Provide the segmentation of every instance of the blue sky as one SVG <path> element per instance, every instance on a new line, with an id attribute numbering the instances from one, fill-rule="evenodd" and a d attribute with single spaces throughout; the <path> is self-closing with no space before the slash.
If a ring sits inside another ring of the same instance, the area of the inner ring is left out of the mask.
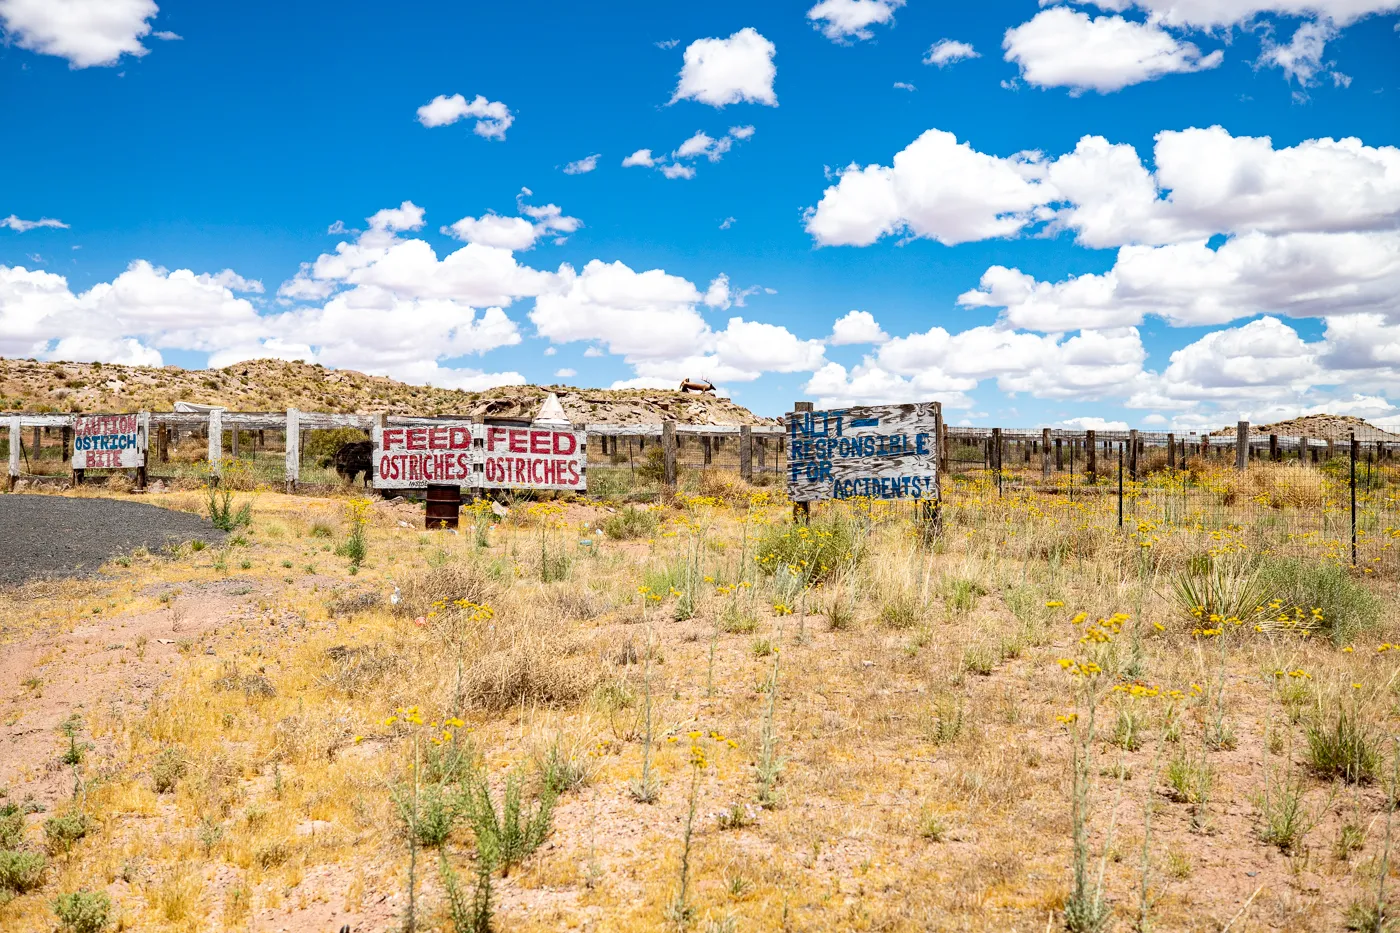
<path id="1" fill-rule="evenodd" d="M 707 376 L 759 413 L 778 414 L 800 397 L 842 403 L 943 398 L 954 420 L 1032 426 L 1093 418 L 1183 429 L 1325 409 L 1390 419 L 1400 396 L 1400 2 L 1370 0 L 1118 0 L 1045 6 L 1009 0 L 972 7 L 885 0 L 828 0 L 812 4 L 240 4 L 235 7 L 145 0 L 1 0 L 0 97 L 11 140 L 0 155 L 0 354 L 199 366 L 273 354 L 469 389 L 511 380 L 601 386 Z"/>

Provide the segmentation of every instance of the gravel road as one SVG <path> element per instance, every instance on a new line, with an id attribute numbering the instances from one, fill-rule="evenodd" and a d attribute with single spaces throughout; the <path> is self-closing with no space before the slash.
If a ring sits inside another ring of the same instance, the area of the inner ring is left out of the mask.
<path id="1" fill-rule="evenodd" d="M 212 543 L 220 542 L 225 535 L 201 517 L 141 503 L 99 498 L 72 498 L 46 495 L 0 494 L 0 587 L 37 579 L 94 575 L 103 563 L 142 546 L 156 553 L 167 544 L 199 539 Z"/>

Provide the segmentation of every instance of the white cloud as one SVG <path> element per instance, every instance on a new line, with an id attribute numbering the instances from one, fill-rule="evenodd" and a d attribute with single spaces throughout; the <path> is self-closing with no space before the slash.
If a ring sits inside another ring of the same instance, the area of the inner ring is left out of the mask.
<path id="1" fill-rule="evenodd" d="M 960 61 L 981 57 L 970 43 L 944 38 L 930 46 L 921 62 L 926 65 L 935 65 L 941 68 Z"/>
<path id="2" fill-rule="evenodd" d="M 722 157 L 732 146 L 732 139 L 728 136 L 717 139 L 711 137 L 703 131 L 697 131 L 694 135 L 683 142 L 673 154 L 674 158 L 694 158 L 704 154 L 711 162 L 719 161 Z"/>
<path id="3" fill-rule="evenodd" d="M 1269 137 L 1235 137 L 1219 126 L 1158 133 L 1154 150 L 1155 172 L 1144 166 L 1133 147 L 1085 135 L 1072 152 L 1051 161 L 1040 153 L 1021 153 L 1007 158 L 981 153 L 942 130 L 929 130 L 893 157 L 892 165 L 850 166 L 807 215 L 807 229 L 821 245 L 866 245 L 890 233 L 928 237 L 947 244 L 1017 234 L 1039 224 L 1074 230 L 1083 246 L 1108 247 L 1137 243 L 1167 244 L 1219 234 L 1366 231 L 1400 226 L 1400 148 L 1365 146 L 1358 138 L 1307 140 L 1292 147 L 1275 150 Z"/>
<path id="4" fill-rule="evenodd" d="M 195 277 L 202 284 L 220 286 L 234 292 L 255 293 L 260 294 L 265 291 L 262 281 L 246 279 L 231 269 L 226 269 L 221 272 L 213 275 L 206 273 Z"/>
<path id="5" fill-rule="evenodd" d="M 755 127 L 751 125 L 741 125 L 729 128 L 728 135 L 733 138 L 739 140 L 746 140 L 752 137 L 755 132 Z"/>
<path id="6" fill-rule="evenodd" d="M 171 31 L 163 31 L 156 31 L 151 34 L 153 38 L 159 39 L 163 41 L 182 41 L 184 37 Z"/>
<path id="7" fill-rule="evenodd" d="M 1215 68 L 1224 58 L 1219 49 L 1203 57 L 1195 44 L 1180 40 L 1155 23 L 1137 23 L 1118 16 L 1091 17 L 1058 5 L 1042 11 L 1026 23 L 1007 30 L 1003 42 L 1006 60 L 1018 64 L 1023 81 L 1042 87 L 1068 87 L 1075 93 L 1090 90 L 1106 93 L 1173 73 L 1185 73 Z"/>
<path id="8" fill-rule="evenodd" d="M 802 389 L 806 395 L 815 397 L 817 406 L 823 408 L 865 404 L 882 404 L 906 402 L 913 400 L 939 400 L 947 408 L 970 408 L 973 402 L 965 393 L 976 388 L 976 380 L 950 378 L 944 374 L 930 371 L 908 378 L 889 372 L 868 359 L 850 370 L 837 362 L 829 362 L 815 370 Z"/>
<path id="9" fill-rule="evenodd" d="M 1169 422 L 1167 418 L 1159 413 L 1152 413 L 1145 416 L 1140 420 L 1142 424 L 1156 426 L 1167 425 Z"/>
<path id="10" fill-rule="evenodd" d="M 1400 11 L 1400 3 L 1395 0 L 1089 0 L 1101 9 L 1119 12 L 1136 7 L 1166 26 L 1208 29 L 1244 24 L 1262 13 L 1293 17 L 1330 19 L 1343 26 L 1369 15 Z"/>
<path id="11" fill-rule="evenodd" d="M 851 39 L 866 40 L 873 38 L 870 26 L 892 23 L 894 10 L 904 5 L 905 0 L 822 0 L 807 11 L 806 18 L 830 40 L 845 44 Z"/>
<path id="12" fill-rule="evenodd" d="M 655 42 L 654 45 L 660 49 L 667 50 L 674 48 L 679 45 L 680 39 L 669 39 Z"/>
<path id="13" fill-rule="evenodd" d="M 722 273 L 711 282 L 702 299 L 704 304 L 709 307 L 725 309 L 731 305 L 731 296 L 728 276 Z"/>
<path id="14" fill-rule="evenodd" d="M 1058 422 L 1058 427 L 1076 430 L 1111 431 L 1125 431 L 1129 429 L 1128 423 L 1120 420 L 1111 421 L 1098 416 L 1083 416 L 1070 418 Z"/>
<path id="15" fill-rule="evenodd" d="M 660 166 L 663 175 L 669 179 L 676 179 L 678 178 L 689 179 L 694 177 L 696 173 L 694 168 L 688 165 L 676 163 L 671 163 Z"/>
<path id="16" fill-rule="evenodd" d="M 0 228 L 7 228 L 19 233 L 23 233 L 38 228 L 49 228 L 68 229 L 69 225 L 53 218 L 42 218 L 34 221 L 24 220 L 12 214 L 0 220 Z"/>
<path id="17" fill-rule="evenodd" d="M 597 166 L 597 161 L 601 154 L 593 154 L 582 159 L 570 162 L 565 166 L 563 170 L 565 174 L 582 174 L 594 171 Z"/>
<path id="18" fill-rule="evenodd" d="M 1136 324 L 1151 313 L 1179 326 L 1218 324 L 1263 313 L 1313 318 L 1375 311 L 1400 318 L 1400 233 L 1388 233 L 1294 234 L 1273 237 L 1257 233 L 1234 237 L 1213 251 L 1204 240 L 1160 246 L 1124 246 L 1109 272 L 1072 277 L 1054 284 L 1039 282 L 1017 270 L 994 265 L 983 276 L 979 288 L 957 298 L 964 307 L 1001 307 L 1006 320 L 1017 326 L 1051 331 Z"/>
<path id="19" fill-rule="evenodd" d="M 889 340 L 889 335 L 885 333 L 869 312 L 858 310 L 852 310 L 834 322 L 833 331 L 828 341 L 833 346 L 857 344 L 880 344 Z"/>
<path id="20" fill-rule="evenodd" d="M 895 89 L 899 89 L 913 92 L 918 89 L 912 84 L 905 82 L 894 82 L 893 87 Z"/>
<path id="21" fill-rule="evenodd" d="M 688 98 L 717 108 L 743 101 L 777 107 L 777 100 L 773 85 L 776 75 L 776 67 L 773 61 L 776 50 L 775 45 L 751 27 L 747 27 L 726 38 L 707 38 L 694 41 L 685 49 L 683 66 L 671 103 Z"/>
<path id="22" fill-rule="evenodd" d="M 650 167 L 655 164 L 651 149 L 638 149 L 622 161 L 622 167 L 628 167 L 639 166 Z"/>
<path id="23" fill-rule="evenodd" d="M 514 251 L 529 249 L 540 235 L 532 222 L 522 217 L 507 217 L 489 213 L 479 218 L 465 217 L 442 229 L 443 233 L 463 241 Z"/>
<path id="24" fill-rule="evenodd" d="M 1032 212 L 1054 198 L 1053 190 L 1042 184 L 1046 169 L 1038 154 L 1024 154 L 1005 159 L 977 152 L 947 131 L 928 130 L 894 157 L 892 167 L 851 165 L 842 172 L 837 184 L 826 189 L 819 204 L 805 213 L 806 230 L 822 245 L 867 245 L 888 234 L 905 233 L 913 237 L 928 237 L 947 245 L 1015 234 L 1034 218 Z"/>
<path id="25" fill-rule="evenodd" d="M 417 109 L 417 118 L 423 126 L 432 128 L 451 124 L 465 118 L 475 118 L 474 133 L 486 138 L 503 140 L 515 117 L 504 103 L 497 101 L 490 101 L 479 93 L 470 103 L 459 93 L 450 96 L 440 95 Z"/>
<path id="26" fill-rule="evenodd" d="M 571 378 L 577 375 L 577 371 L 571 368 L 564 368 L 557 370 L 554 374 L 555 378 L 566 379 Z"/>
<path id="27" fill-rule="evenodd" d="M 149 21 L 158 14 L 157 4 L 151 0 L 0 0 L 0 16 L 7 39 L 22 48 L 68 60 L 71 69 L 116 64 L 123 54 L 141 58 L 149 52 L 140 41 L 152 31 Z"/>
<path id="28" fill-rule="evenodd" d="M 737 220 L 731 216 L 724 219 L 719 226 L 719 229 L 724 230 L 730 229 Z"/>
<path id="29" fill-rule="evenodd" d="M 1268 37 L 1263 40 L 1260 63 L 1280 68 L 1288 80 L 1297 80 L 1302 87 L 1314 86 L 1318 75 L 1324 68 L 1322 61 L 1326 43 L 1338 36 L 1338 30 L 1331 22 L 1305 21 L 1297 28 L 1288 44 L 1281 46 Z M 1350 79 L 1345 76 L 1337 76 L 1349 85 Z"/>

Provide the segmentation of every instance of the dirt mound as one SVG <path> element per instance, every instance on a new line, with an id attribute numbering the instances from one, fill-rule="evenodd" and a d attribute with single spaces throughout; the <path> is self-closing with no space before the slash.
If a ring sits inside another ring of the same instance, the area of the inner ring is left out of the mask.
<path id="1" fill-rule="evenodd" d="M 138 367 L 96 363 L 42 362 L 0 359 L 0 411 L 84 411 L 88 412 L 171 411 L 176 401 L 223 406 L 235 411 L 277 411 L 292 407 L 307 411 L 368 414 L 383 411 L 415 415 L 459 414 L 464 416 L 531 417 L 551 390 L 557 394 L 569 419 L 581 423 L 614 424 L 656 423 L 665 420 L 714 425 L 775 424 L 724 398 L 654 389 L 605 390 L 555 386 L 508 386 L 477 392 L 409 385 L 388 378 L 296 362 L 257 360 L 211 370 L 186 370 L 175 367 Z"/>
<path id="2" fill-rule="evenodd" d="M 1400 434 L 1391 433 L 1358 417 L 1323 413 L 1303 416 L 1269 424 L 1250 426 L 1250 436 L 1267 436 L 1273 434 L 1290 437 L 1305 437 L 1321 439 L 1346 440 L 1354 433 L 1358 440 L 1375 441 L 1400 441 Z M 1214 436 L 1234 436 L 1237 428 L 1232 425 L 1212 432 Z"/>

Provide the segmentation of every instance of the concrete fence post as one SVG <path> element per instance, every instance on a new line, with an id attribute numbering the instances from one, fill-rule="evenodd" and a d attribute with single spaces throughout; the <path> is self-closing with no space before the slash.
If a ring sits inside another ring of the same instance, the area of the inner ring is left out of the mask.
<path id="1" fill-rule="evenodd" d="M 300 450 L 300 440 L 299 411 L 295 408 L 289 408 L 286 413 L 285 436 L 285 472 L 284 479 L 286 492 L 290 494 L 295 492 L 299 478 Z"/>
<path id="2" fill-rule="evenodd" d="M 207 460 L 211 471 L 215 476 L 220 475 L 222 454 L 222 409 L 214 408 L 208 414 L 208 423 L 207 427 L 208 441 Z"/>
<path id="3" fill-rule="evenodd" d="M 14 489 L 20 473 L 21 441 L 21 432 L 20 419 L 18 415 L 12 415 L 9 420 L 9 447 L 7 488 L 12 491 Z"/>
<path id="4" fill-rule="evenodd" d="M 1246 471 L 1249 452 L 1249 421 L 1242 420 L 1237 423 L 1236 448 L 1236 471 Z"/>
<path id="5" fill-rule="evenodd" d="M 741 479 L 748 481 L 752 479 L 752 437 L 750 425 L 741 425 L 739 431 L 739 471 Z"/>
<path id="6" fill-rule="evenodd" d="M 677 444 L 675 426 L 675 421 L 667 420 L 662 423 L 663 472 L 663 481 L 666 486 L 672 487 L 676 485 L 677 479 Z"/>

